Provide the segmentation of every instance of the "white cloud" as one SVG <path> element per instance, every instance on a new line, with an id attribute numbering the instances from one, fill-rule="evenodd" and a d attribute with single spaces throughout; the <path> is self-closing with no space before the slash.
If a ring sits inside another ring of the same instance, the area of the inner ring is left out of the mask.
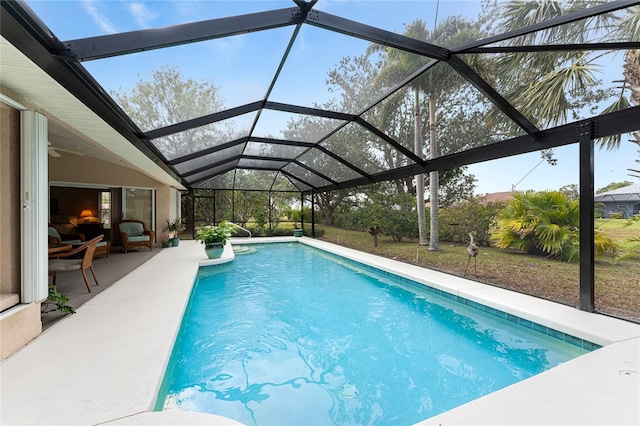
<path id="1" fill-rule="evenodd" d="M 293 52 L 296 55 L 303 55 L 308 51 L 309 47 L 309 45 L 303 32 L 300 32 L 295 40 Z"/>
<path id="2" fill-rule="evenodd" d="M 201 20 L 206 13 L 206 9 L 203 4 L 211 8 L 211 3 L 206 3 L 203 1 L 177 1 L 173 2 L 176 12 L 180 17 L 180 19 L 186 22 L 196 20 Z"/>
<path id="3" fill-rule="evenodd" d="M 150 28 L 149 22 L 155 19 L 158 15 L 152 11 L 142 2 L 133 1 L 135 2 L 127 2 L 126 6 L 129 12 L 133 17 L 139 27 L 144 28 Z"/>
<path id="4" fill-rule="evenodd" d="M 209 45 L 215 53 L 217 61 L 222 61 L 228 64 L 235 60 L 239 54 L 239 52 L 242 52 L 246 45 L 246 34 L 236 36 L 214 39 L 208 42 Z"/>
<path id="5" fill-rule="evenodd" d="M 85 10 L 93 19 L 104 32 L 109 33 L 117 33 L 118 31 L 114 24 L 104 15 L 99 11 L 95 4 L 94 0 L 82 0 L 82 5 Z"/>

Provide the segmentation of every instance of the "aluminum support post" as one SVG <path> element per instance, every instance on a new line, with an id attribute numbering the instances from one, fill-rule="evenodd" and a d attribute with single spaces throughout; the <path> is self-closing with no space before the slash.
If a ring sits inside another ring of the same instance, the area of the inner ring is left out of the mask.
<path id="1" fill-rule="evenodd" d="M 301 204 L 300 215 L 301 225 L 301 229 L 304 230 L 304 217 L 303 213 L 304 209 L 304 195 L 301 191 L 300 196 L 301 194 Z"/>
<path id="2" fill-rule="evenodd" d="M 311 224 L 312 228 L 311 233 L 312 238 L 315 238 L 315 192 L 316 191 L 312 190 L 311 197 L 311 219 L 312 223 Z"/>
<path id="3" fill-rule="evenodd" d="M 583 122 L 576 127 L 579 144 L 579 158 L 580 162 L 579 175 L 580 219 L 580 263 L 579 272 L 580 294 L 580 309 L 589 312 L 594 312 L 594 290 L 595 286 L 594 269 L 594 155 L 593 140 L 595 122 Z"/>

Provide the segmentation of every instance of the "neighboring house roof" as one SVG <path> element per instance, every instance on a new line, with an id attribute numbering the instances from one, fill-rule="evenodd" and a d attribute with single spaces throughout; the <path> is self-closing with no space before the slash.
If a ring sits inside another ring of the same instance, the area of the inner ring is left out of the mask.
<path id="1" fill-rule="evenodd" d="M 474 201 L 480 204 L 485 205 L 489 203 L 493 203 L 504 202 L 509 201 L 513 196 L 514 192 L 508 191 L 510 192 L 504 192 L 490 193 L 483 195 L 477 196 Z M 457 201 L 452 205 L 459 205 L 467 202 L 470 200 L 463 200 Z M 425 207 L 428 208 L 430 207 L 430 201 L 425 202 Z"/>
<path id="2" fill-rule="evenodd" d="M 640 183 L 636 183 L 628 186 L 605 192 L 598 194 L 594 197 L 594 201 L 603 203 L 610 202 L 640 202 Z"/>
<path id="3" fill-rule="evenodd" d="M 477 201 L 481 204 L 484 204 L 502 202 L 510 200 L 513 196 L 514 193 L 511 191 L 503 192 L 489 193 L 479 197 Z"/>

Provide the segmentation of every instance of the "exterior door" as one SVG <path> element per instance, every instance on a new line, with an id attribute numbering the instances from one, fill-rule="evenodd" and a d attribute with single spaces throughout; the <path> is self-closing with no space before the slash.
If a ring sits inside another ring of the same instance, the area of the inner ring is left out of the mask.
<path id="1" fill-rule="evenodd" d="M 155 230 L 155 190 L 151 189 L 135 188 L 123 188 L 122 197 L 122 219 L 132 219 L 144 221 L 148 228 L 148 229 Z"/>

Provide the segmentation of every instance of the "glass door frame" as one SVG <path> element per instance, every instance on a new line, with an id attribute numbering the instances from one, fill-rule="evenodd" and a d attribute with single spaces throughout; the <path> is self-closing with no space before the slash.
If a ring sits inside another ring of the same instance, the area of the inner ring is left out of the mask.
<path id="1" fill-rule="evenodd" d="M 149 224 L 150 230 L 156 231 L 156 225 L 155 227 L 156 217 L 156 188 L 143 187 L 127 186 L 122 186 L 121 203 L 121 220 L 127 219 L 126 214 L 126 198 L 127 190 L 131 189 L 136 190 L 146 190 L 151 191 L 151 223 Z"/>

